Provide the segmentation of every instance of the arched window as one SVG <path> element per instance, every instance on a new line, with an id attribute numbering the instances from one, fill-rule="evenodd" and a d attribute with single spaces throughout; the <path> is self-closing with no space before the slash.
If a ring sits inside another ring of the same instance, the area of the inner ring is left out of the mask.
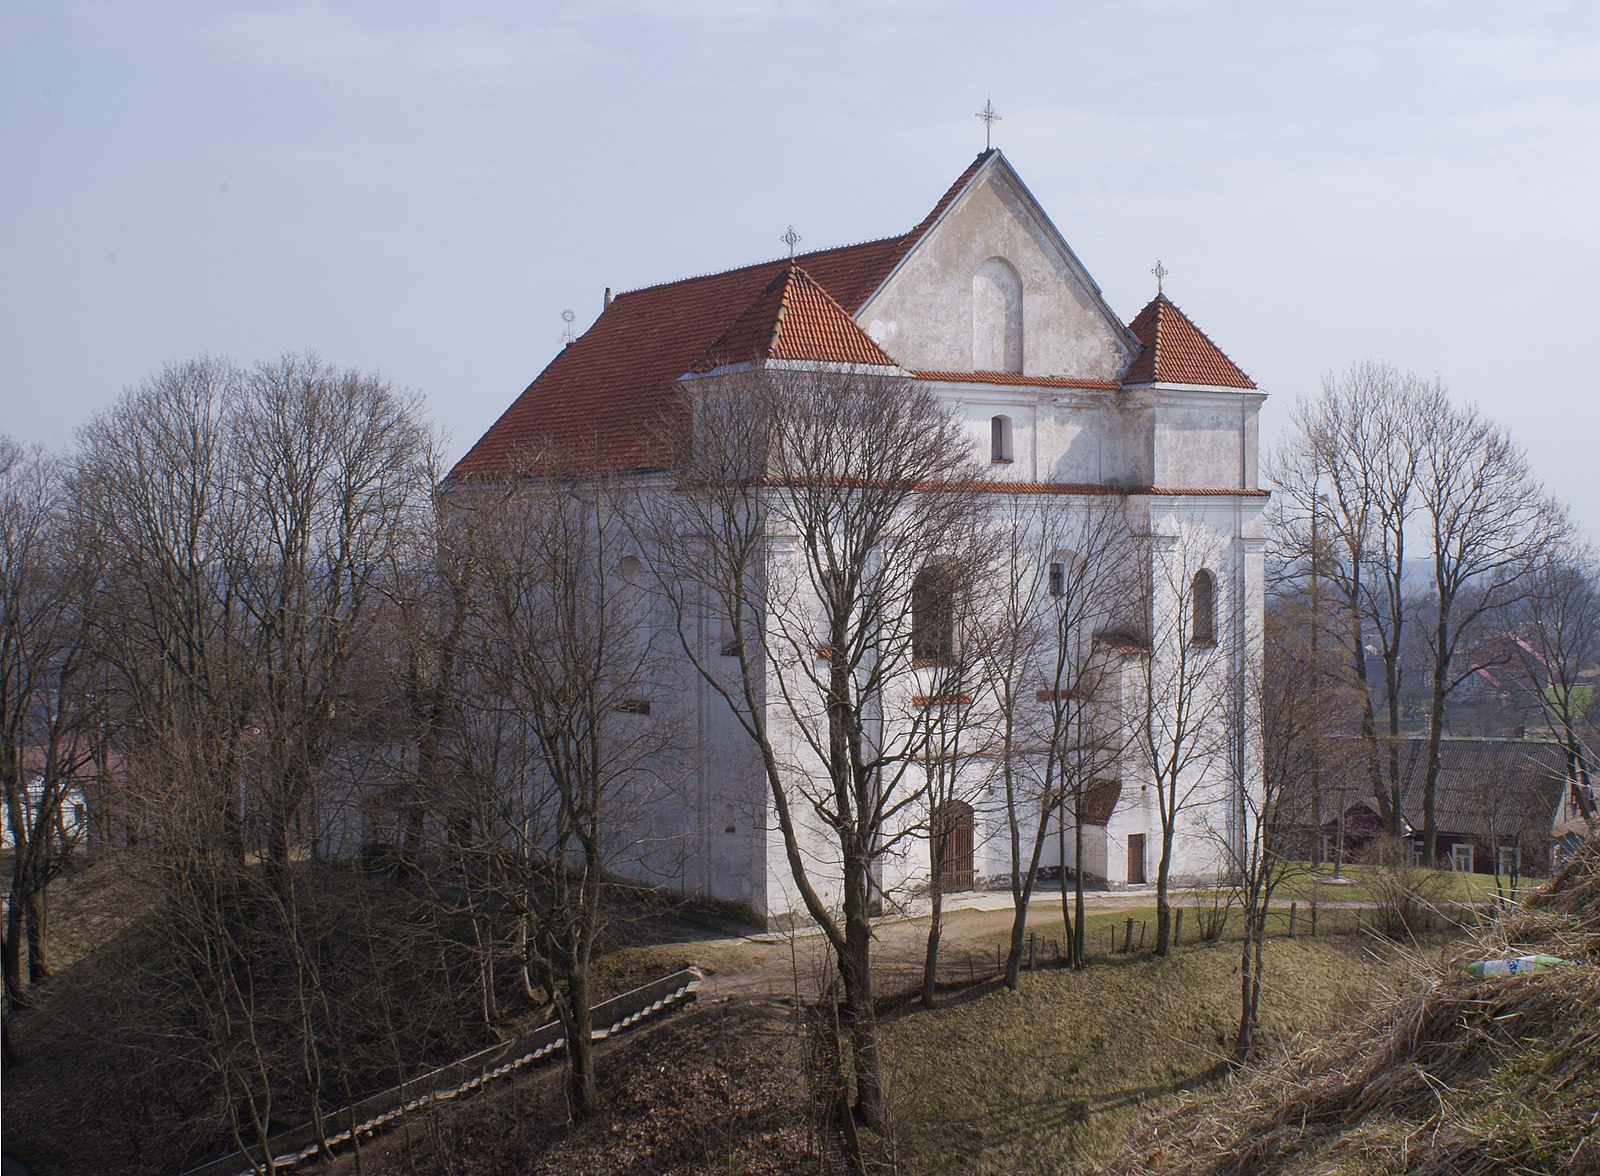
<path id="1" fill-rule="evenodd" d="M 915 661 L 948 662 L 954 655 L 954 585 L 948 571 L 929 564 L 918 572 L 913 582 L 911 598 L 912 612 L 912 654 Z"/>
<path id="2" fill-rule="evenodd" d="M 1008 416 L 998 415 L 991 418 L 991 461 L 995 463 L 1011 463 L 1014 459 L 1012 440 L 1012 421 Z"/>
<path id="3" fill-rule="evenodd" d="M 1015 269 L 1002 257 L 990 257 L 977 267 L 972 280 L 973 304 L 973 371 L 1021 372 L 1023 368 L 1023 301 L 1021 280 Z"/>
<path id="4" fill-rule="evenodd" d="M 1192 620 L 1191 643 L 1197 645 L 1214 645 L 1216 641 L 1216 617 L 1215 606 L 1216 586 L 1214 576 L 1207 570 L 1201 569 L 1193 578 L 1191 590 L 1191 602 Z"/>
<path id="5" fill-rule="evenodd" d="M 1066 563 L 1058 561 L 1048 563 L 1047 578 L 1047 588 L 1050 596 L 1059 599 L 1066 595 Z"/>

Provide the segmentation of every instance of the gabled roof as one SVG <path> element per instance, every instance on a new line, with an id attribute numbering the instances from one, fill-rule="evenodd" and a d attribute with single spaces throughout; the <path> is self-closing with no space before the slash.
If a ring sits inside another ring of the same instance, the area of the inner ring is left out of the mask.
<path id="1" fill-rule="evenodd" d="M 782 360 L 892 367 L 895 363 L 859 326 L 849 313 L 798 264 L 788 264 L 693 367 L 694 372 L 705 372 L 724 365 L 771 360 Z"/>
<path id="2" fill-rule="evenodd" d="M 1444 738 L 1439 746 L 1440 764 L 1435 805 L 1438 832 L 1487 840 L 1551 827 L 1568 785 L 1566 751 L 1559 743 L 1547 740 L 1468 738 Z M 1403 817 L 1414 830 L 1422 831 L 1425 816 L 1423 796 L 1428 758 L 1427 738 L 1402 738 L 1399 747 Z M 1355 804 L 1376 811 L 1376 801 L 1364 796 Z"/>
<path id="3" fill-rule="evenodd" d="M 596 468 L 639 469 L 660 466 L 662 441 L 681 409 L 677 380 L 696 366 L 770 285 L 795 263 L 845 311 L 855 313 L 971 181 L 993 152 L 985 152 L 975 159 L 918 225 L 902 236 L 823 250 L 618 294 L 590 329 L 560 352 L 455 466 L 450 477 L 500 477 L 528 453 L 553 444 L 566 452 L 568 460 Z"/>
<path id="4" fill-rule="evenodd" d="M 1174 304 L 1162 294 L 1158 294 L 1128 325 L 1143 347 L 1123 378 L 1123 386 L 1162 382 L 1255 390 L 1256 384 L 1239 368 Z"/>

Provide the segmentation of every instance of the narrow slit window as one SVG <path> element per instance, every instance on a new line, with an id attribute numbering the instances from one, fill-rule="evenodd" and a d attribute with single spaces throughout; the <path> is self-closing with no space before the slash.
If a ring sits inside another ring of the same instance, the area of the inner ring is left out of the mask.
<path id="1" fill-rule="evenodd" d="M 912 656 L 917 662 L 947 663 L 954 655 L 954 585 L 948 573 L 939 567 L 928 566 L 919 571 L 912 585 Z"/>
<path id="2" fill-rule="evenodd" d="M 1048 575 L 1047 580 L 1049 596 L 1059 599 L 1065 596 L 1066 587 L 1065 572 L 1065 564 L 1061 562 L 1053 562 L 1048 565 Z"/>
<path id="3" fill-rule="evenodd" d="M 1216 588 L 1214 576 L 1208 570 L 1202 570 L 1194 576 L 1191 591 L 1192 628 L 1191 643 L 1195 645 L 1214 645 L 1216 641 L 1216 623 L 1215 604 Z"/>
<path id="4" fill-rule="evenodd" d="M 996 415 L 991 420 L 991 461 L 997 463 L 1008 463 L 1013 461 L 1012 420 L 1006 415 Z"/>

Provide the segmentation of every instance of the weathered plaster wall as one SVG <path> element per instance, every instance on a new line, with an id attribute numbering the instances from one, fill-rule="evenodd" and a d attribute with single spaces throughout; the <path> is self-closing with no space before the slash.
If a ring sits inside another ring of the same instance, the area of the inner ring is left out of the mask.
<path id="1" fill-rule="evenodd" d="M 976 367 L 974 347 L 974 279 L 992 258 L 999 258 L 1016 271 L 1022 285 L 1022 373 L 1088 379 L 1115 379 L 1131 356 L 1120 325 L 1106 313 L 1095 291 L 1085 285 L 1019 189 L 1000 170 L 993 170 L 982 183 L 965 195 L 909 256 L 900 269 L 856 317 L 860 323 L 900 364 L 914 370 L 988 371 Z M 996 348 L 980 345 L 978 354 L 995 363 Z"/>

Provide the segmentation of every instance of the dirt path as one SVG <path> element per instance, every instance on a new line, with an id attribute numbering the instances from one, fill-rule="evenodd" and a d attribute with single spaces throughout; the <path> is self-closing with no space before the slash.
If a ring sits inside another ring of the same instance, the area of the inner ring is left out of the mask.
<path id="1" fill-rule="evenodd" d="M 705 996 L 815 996 L 820 981 L 832 976 L 822 935 L 815 931 L 708 938 L 679 945 L 710 973 L 701 991 Z M 940 949 L 940 980 L 959 982 L 995 969 L 995 941 L 1008 934 L 1013 916 L 1008 895 L 1003 892 L 958 897 L 972 904 L 945 911 Z M 873 953 L 877 990 L 884 996 L 915 990 L 920 984 L 931 915 L 923 914 L 884 918 L 876 923 Z M 1028 924 L 1044 941 L 1062 939 L 1059 890 L 1038 893 L 1032 905 Z M 1097 914 L 1148 907 L 1155 901 L 1152 891 L 1086 894 L 1086 911 Z"/>

